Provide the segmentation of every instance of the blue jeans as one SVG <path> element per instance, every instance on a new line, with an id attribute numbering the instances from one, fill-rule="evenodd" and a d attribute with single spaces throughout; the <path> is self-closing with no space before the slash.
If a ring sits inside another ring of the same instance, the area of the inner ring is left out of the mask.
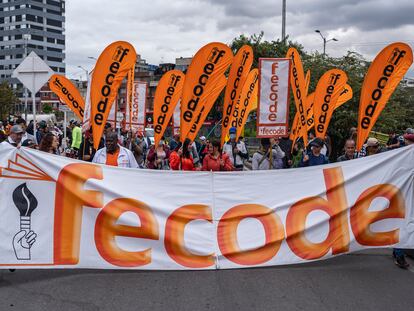
<path id="1" fill-rule="evenodd" d="M 395 248 L 394 247 L 393 252 L 394 256 L 397 257 L 403 257 L 405 254 L 403 249 Z"/>

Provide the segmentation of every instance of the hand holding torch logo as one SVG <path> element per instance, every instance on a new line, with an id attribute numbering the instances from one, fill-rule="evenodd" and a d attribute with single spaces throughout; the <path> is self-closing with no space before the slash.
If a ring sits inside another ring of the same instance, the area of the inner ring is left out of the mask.
<path id="1" fill-rule="evenodd" d="M 36 198 L 31 191 L 27 187 L 26 182 L 18 187 L 14 190 L 12 195 L 14 203 L 20 213 L 20 231 L 14 236 L 13 241 L 13 246 L 16 257 L 19 260 L 31 260 L 31 255 L 30 250 L 32 246 L 35 242 L 37 237 L 36 233 L 31 230 L 31 215 L 33 211 L 37 208 L 38 202 Z"/>

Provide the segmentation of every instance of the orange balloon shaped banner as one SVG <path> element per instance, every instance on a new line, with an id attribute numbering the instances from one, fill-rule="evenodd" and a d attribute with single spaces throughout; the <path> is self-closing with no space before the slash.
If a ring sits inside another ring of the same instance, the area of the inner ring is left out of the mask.
<path id="1" fill-rule="evenodd" d="M 72 82 L 62 75 L 55 74 L 51 76 L 49 82 L 49 86 L 52 91 L 58 96 L 60 100 L 66 104 L 76 115 L 82 122 L 84 115 L 85 103 L 78 89 L 74 86 Z"/>
<path id="2" fill-rule="evenodd" d="M 245 45 L 239 49 L 239 50 L 235 56 L 232 63 L 228 79 L 228 81 L 224 98 L 223 113 L 221 136 L 221 146 L 223 144 L 231 126 L 237 126 L 232 122 L 239 114 L 239 98 L 253 62 L 254 57 L 252 47 Z"/>
<path id="3" fill-rule="evenodd" d="M 259 73 L 257 69 L 253 69 L 249 74 L 243 86 L 242 91 L 240 97 L 240 112 L 238 116 L 235 120 L 236 120 L 236 126 L 237 130 L 236 134 L 237 136 L 236 141 L 239 138 L 246 123 L 248 115 L 253 109 L 253 105 L 256 100 L 257 103 Z"/>
<path id="4" fill-rule="evenodd" d="M 117 41 L 107 46 L 98 59 L 92 76 L 91 87 L 91 122 L 93 133 L 94 147 L 98 148 L 101 137 L 103 133 L 105 124 L 113 102 L 117 94 L 119 87 L 131 68 L 135 65 L 137 56 L 134 47 L 127 42 L 121 41 Z"/>
<path id="5" fill-rule="evenodd" d="M 315 128 L 315 135 L 320 138 L 324 138 L 328 128 L 328 126 L 334 111 L 340 95 L 348 79 L 346 73 L 338 69 L 333 69 L 324 73 L 318 82 L 315 92 L 314 105 L 313 105 Z"/>
<path id="6" fill-rule="evenodd" d="M 204 122 L 221 92 L 222 92 L 228 82 L 224 75 L 219 79 L 219 80 L 211 92 L 211 96 L 205 97 L 201 103 L 202 107 L 200 112 L 197 116 L 187 136 L 191 141 L 195 140 L 197 134 L 201 128 Z"/>
<path id="7" fill-rule="evenodd" d="M 203 104 L 209 102 L 208 98 L 213 96 L 217 90 L 217 86 L 223 81 L 223 75 L 233 61 L 233 54 L 230 48 L 226 44 L 214 42 L 206 45 L 199 50 L 194 57 L 187 71 L 186 77 L 183 89 L 181 104 L 181 140 L 184 141 L 200 114 L 203 108 Z"/>
<path id="8" fill-rule="evenodd" d="M 389 45 L 382 50 L 376 57 L 370 66 L 364 80 L 361 92 L 359 111 L 357 150 L 361 149 L 371 130 L 388 101 L 388 100 L 413 62 L 413 55 L 411 47 L 404 43 L 398 42 Z"/>
<path id="9" fill-rule="evenodd" d="M 300 56 L 298 52 L 295 48 L 289 48 L 286 57 L 287 58 L 291 59 L 291 66 L 290 83 L 296 105 L 296 109 L 299 114 L 298 118 L 299 130 L 298 137 L 303 137 L 305 147 L 308 143 L 308 139 L 306 131 L 306 114 L 305 103 L 307 94 L 306 93 L 306 84 L 304 72 L 302 62 Z"/>
<path id="10" fill-rule="evenodd" d="M 162 77 L 159 82 L 155 93 L 154 102 L 154 134 L 155 146 L 158 146 L 158 143 L 163 135 L 169 123 L 174 112 L 175 108 L 181 97 L 183 85 L 184 85 L 185 77 L 184 73 L 179 70 L 172 70 L 165 73 Z"/>

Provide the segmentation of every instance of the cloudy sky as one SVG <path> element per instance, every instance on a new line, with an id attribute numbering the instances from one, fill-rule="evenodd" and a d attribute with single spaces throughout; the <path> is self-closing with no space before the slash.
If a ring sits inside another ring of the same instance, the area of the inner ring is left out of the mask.
<path id="1" fill-rule="evenodd" d="M 98 57 L 102 50 L 113 41 L 124 40 L 131 42 L 138 53 L 151 64 L 158 64 L 162 62 L 174 62 L 176 57 L 186 57 L 194 55 L 201 46 L 209 42 L 216 41 L 227 43 L 241 34 L 250 35 L 264 30 L 266 40 L 281 38 L 281 22 L 282 0 L 156 0 L 146 1 L 124 0 L 67 0 L 66 5 L 66 49 L 67 75 L 72 78 L 85 78 L 85 72 L 77 67 L 80 65 L 89 70 L 95 62 L 87 57 Z M 320 29 L 327 38 L 337 38 L 339 42 L 328 42 L 327 53 L 333 56 L 343 55 L 347 50 L 357 51 L 370 60 L 387 44 L 396 41 L 403 41 L 414 47 L 414 0 L 287 0 L 287 33 L 291 39 L 300 43 L 309 51 L 322 50 L 323 45 L 321 37 L 313 30 Z M 409 74 L 414 78 L 414 71 L 412 67 Z"/>

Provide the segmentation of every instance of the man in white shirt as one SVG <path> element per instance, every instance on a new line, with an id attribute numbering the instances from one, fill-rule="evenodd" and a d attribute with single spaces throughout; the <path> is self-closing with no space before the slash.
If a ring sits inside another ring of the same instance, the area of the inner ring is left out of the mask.
<path id="1" fill-rule="evenodd" d="M 7 144 L 11 145 L 15 147 L 20 147 L 24 131 L 19 125 L 15 125 L 11 127 L 9 136 L 8 137 L 2 144 Z"/>
<path id="2" fill-rule="evenodd" d="M 126 148 L 123 147 L 118 144 L 118 136 L 114 131 L 106 135 L 105 143 L 105 147 L 97 151 L 94 157 L 92 162 L 95 163 L 126 168 L 140 168 L 132 152 Z"/>

